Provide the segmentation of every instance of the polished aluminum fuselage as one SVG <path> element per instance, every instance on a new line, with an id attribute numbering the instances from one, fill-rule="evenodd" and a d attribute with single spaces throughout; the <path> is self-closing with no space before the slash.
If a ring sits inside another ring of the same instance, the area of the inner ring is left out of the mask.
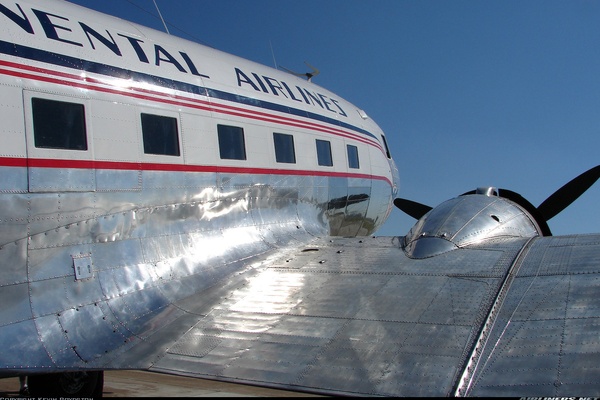
<path id="1" fill-rule="evenodd" d="M 324 235 L 370 235 L 387 219 L 397 188 L 397 173 L 378 126 L 353 105 L 322 88 L 293 76 L 193 43 L 59 1 L 2 1 L 0 44 L 0 107 L 2 151 L 0 155 L 0 302 L 0 339 L 3 345 L 0 367 L 4 372 L 39 371 L 127 366 L 126 349 L 158 330 L 166 330 L 179 313 L 169 305 L 211 287 L 277 250 Z M 87 149 L 82 151 L 35 146 L 32 98 L 82 104 L 85 109 Z M 177 119 L 180 156 L 145 154 L 139 116 L 144 112 Z M 220 159 L 217 137 L 218 124 L 244 128 L 246 160 Z M 273 132 L 294 135 L 296 163 L 277 163 L 273 149 Z M 333 166 L 318 166 L 315 139 L 331 141 Z M 348 168 L 346 145 L 358 147 L 360 168 Z"/>

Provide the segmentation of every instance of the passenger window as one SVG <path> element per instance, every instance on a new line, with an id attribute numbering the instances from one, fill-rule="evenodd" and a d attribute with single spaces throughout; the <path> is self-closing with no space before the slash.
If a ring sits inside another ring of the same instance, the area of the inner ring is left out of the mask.
<path id="1" fill-rule="evenodd" d="M 244 134 L 243 128 L 223 125 L 217 125 L 220 155 L 220 159 L 229 159 L 246 160 L 246 156 Z"/>
<path id="2" fill-rule="evenodd" d="M 358 169 L 359 167 L 359 161 L 358 150 L 357 146 L 351 145 L 347 145 L 348 163 L 349 168 Z"/>
<path id="3" fill-rule="evenodd" d="M 325 166 L 333 166 L 333 164 L 330 141 L 316 139 L 316 145 L 317 153 L 318 165 Z"/>
<path id="4" fill-rule="evenodd" d="M 276 161 L 280 163 L 296 163 L 295 154 L 294 143 L 293 136 L 288 134 L 273 133 Z"/>
<path id="5" fill-rule="evenodd" d="M 88 150 L 84 108 L 83 104 L 58 101 L 39 98 L 32 98 L 33 127 L 34 131 L 34 146 L 40 148 L 45 148 L 75 150 Z"/>
<path id="6" fill-rule="evenodd" d="M 176 118 L 150 114 L 141 113 L 141 118 L 144 147 L 144 153 L 149 154 L 176 156 L 180 155 L 177 121 Z"/>

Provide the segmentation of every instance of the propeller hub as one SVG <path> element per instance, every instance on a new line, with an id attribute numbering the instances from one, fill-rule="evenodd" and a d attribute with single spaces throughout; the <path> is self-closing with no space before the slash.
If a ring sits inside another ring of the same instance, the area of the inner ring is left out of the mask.
<path id="1" fill-rule="evenodd" d="M 498 196 L 498 189 L 494 187 L 480 187 L 476 189 L 476 194 L 480 194 L 488 196 Z"/>

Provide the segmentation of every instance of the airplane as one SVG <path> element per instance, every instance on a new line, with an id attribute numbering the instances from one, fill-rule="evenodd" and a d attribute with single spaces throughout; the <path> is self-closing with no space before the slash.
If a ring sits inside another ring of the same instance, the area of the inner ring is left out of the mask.
<path id="1" fill-rule="evenodd" d="M 584 172 L 536 207 L 510 189 L 481 187 L 432 207 L 397 197 L 400 176 L 381 129 L 362 109 L 309 80 L 176 37 L 60 0 L 0 0 L 0 66 L 2 134 L 0 206 L 0 300 L 0 376 L 28 375 L 32 396 L 101 396 L 104 370 L 135 369 L 329 395 L 437 396 L 599 396 L 600 346 L 598 339 L 600 320 L 600 236 L 593 235 L 552 236 L 547 222 L 597 181 L 600 166 Z M 373 237 L 395 206 L 419 220 L 405 236 Z"/>

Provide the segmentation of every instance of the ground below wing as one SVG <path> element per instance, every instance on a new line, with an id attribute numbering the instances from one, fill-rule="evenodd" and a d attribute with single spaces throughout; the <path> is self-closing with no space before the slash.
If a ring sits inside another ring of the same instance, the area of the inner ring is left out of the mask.
<path id="1" fill-rule="evenodd" d="M 600 342 L 598 338 L 600 319 L 600 299 L 596 294 L 600 285 L 600 235 L 501 240 L 457 250 L 422 260 L 408 259 L 400 247 L 400 238 L 320 238 L 301 248 L 284 253 L 262 266 L 236 275 L 224 285 L 180 302 L 176 305 L 186 312 L 166 328 L 161 329 L 132 351 L 151 356 L 150 370 L 154 371 L 319 393 L 392 396 L 493 395 L 593 396 L 600 394 L 600 386 L 594 379 L 600 371 Z"/>
<path id="2" fill-rule="evenodd" d="M 300 392 L 286 391 L 253 386 L 193 378 L 182 376 L 177 376 L 134 370 L 121 370 L 117 371 L 104 371 L 104 384 L 102 394 L 102 398 L 111 397 L 125 398 L 138 397 L 153 397 L 157 398 L 174 397 L 180 398 L 189 397 L 314 397 L 321 397 Z M 19 395 L 20 382 L 17 377 L 0 379 L 0 397 L 24 397 Z"/>

